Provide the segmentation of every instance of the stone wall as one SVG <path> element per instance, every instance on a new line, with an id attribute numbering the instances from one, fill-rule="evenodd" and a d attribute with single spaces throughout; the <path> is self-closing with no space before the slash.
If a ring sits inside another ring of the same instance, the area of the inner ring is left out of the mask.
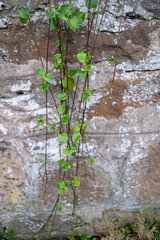
<path id="1" fill-rule="evenodd" d="M 98 38 L 95 50 L 95 56 L 90 77 L 90 86 L 93 90 L 94 95 L 89 102 L 86 120 L 90 126 L 86 134 L 89 150 L 96 160 L 94 167 L 95 177 L 91 168 L 87 168 L 87 180 L 83 166 L 80 170 L 81 185 L 79 193 L 80 199 L 80 207 L 77 211 L 78 218 L 73 218 L 69 194 L 63 198 L 64 208 L 57 216 L 53 232 L 54 236 L 63 236 L 68 234 L 70 227 L 76 232 L 101 233 L 106 232 L 101 219 L 111 217 L 118 217 L 131 220 L 146 203 L 146 195 L 152 199 L 151 207 L 155 210 L 156 214 L 160 216 L 160 160 L 160 107 L 159 103 L 160 97 L 159 91 L 160 87 L 160 4 L 158 0 L 127 0 L 124 8 L 118 53 L 118 64 L 116 74 L 115 85 L 112 95 L 108 90 L 111 85 L 114 66 L 107 61 L 110 57 L 115 56 L 118 30 L 121 12 L 122 1 L 110 0 L 108 4 Z M 44 129 L 37 122 L 37 118 L 45 116 L 45 98 L 38 88 L 40 82 L 35 75 L 35 71 L 41 66 L 31 32 L 28 25 L 20 25 L 16 11 L 17 6 L 27 6 L 32 15 L 31 23 L 35 25 L 34 29 L 43 59 L 45 60 L 47 39 L 46 21 L 41 20 L 48 8 L 48 0 L 5 0 L 0 2 L 0 85 L 1 89 L 0 96 L 0 194 L 1 201 L 0 210 L 0 231 L 13 228 L 17 232 L 19 237 L 27 238 L 29 233 L 33 233 L 37 231 L 47 218 L 54 204 L 57 194 L 56 184 L 58 172 L 56 163 L 58 159 L 58 143 L 55 134 L 49 134 L 48 145 L 48 169 L 50 178 L 47 187 L 47 195 L 44 200 L 44 185 L 43 181 L 44 171 L 41 166 L 44 161 L 45 133 Z M 76 55 L 78 50 L 84 49 L 86 40 L 84 39 L 85 23 L 74 36 L 71 32 L 69 50 L 72 55 Z M 58 120 L 54 106 L 49 95 L 49 121 L 55 124 Z M 55 51 L 55 34 L 51 32 L 50 43 L 49 67 L 52 71 L 52 57 Z M 78 0 L 75 7 L 85 10 L 84 0 Z M 43 233 L 44 237 L 50 229 L 51 222 Z M 75 59 L 69 59 L 71 66 L 74 66 Z M 56 79 L 53 85 L 57 85 Z"/>

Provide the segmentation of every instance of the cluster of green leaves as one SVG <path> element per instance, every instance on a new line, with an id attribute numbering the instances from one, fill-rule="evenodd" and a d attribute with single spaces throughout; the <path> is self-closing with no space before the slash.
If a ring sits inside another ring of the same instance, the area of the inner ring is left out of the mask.
<path id="1" fill-rule="evenodd" d="M 91 61 L 91 57 L 85 48 L 83 51 L 77 53 L 76 58 L 80 64 L 80 68 L 65 70 L 65 57 L 66 47 L 63 43 L 61 37 L 56 41 L 55 46 L 57 49 L 57 53 L 53 56 L 54 66 L 54 70 L 61 72 L 61 82 L 59 87 L 59 91 L 56 96 L 58 104 L 57 111 L 58 111 L 60 126 L 60 131 L 57 135 L 58 140 L 62 146 L 63 149 L 62 154 L 64 159 L 60 159 L 58 163 L 62 171 L 67 172 L 72 166 L 73 168 L 77 167 L 77 163 L 74 161 L 77 153 L 78 156 L 79 150 L 80 142 L 84 133 L 89 127 L 88 125 L 83 123 L 82 119 L 77 118 L 78 124 L 74 125 L 69 122 L 71 117 L 71 113 L 67 101 L 70 96 L 71 96 L 70 92 L 75 91 L 75 78 L 77 74 L 78 79 L 87 81 L 88 73 L 92 70 Z M 67 30 L 60 28 L 61 22 L 64 27 L 64 22 L 68 25 L 71 30 L 76 31 L 79 25 L 83 23 L 86 17 L 92 17 L 92 13 L 98 5 L 98 0 L 86 0 L 86 5 L 88 9 L 88 16 L 84 12 L 78 11 L 73 11 L 73 4 L 64 4 L 59 8 L 51 7 L 45 16 L 49 19 L 49 29 L 58 32 L 64 32 Z M 54 79 L 53 74 L 47 72 L 45 68 L 41 67 L 36 72 L 36 76 L 41 79 L 41 83 L 39 86 L 40 92 L 46 92 L 50 87 Z M 69 185 L 72 185 L 72 187 L 78 187 L 80 184 L 80 179 L 74 174 L 71 180 L 63 181 L 63 179 L 60 179 L 57 184 L 58 193 L 61 195 L 65 194 L 68 190 Z M 25 24 L 29 18 L 29 12 L 25 7 L 21 7 L 17 9 L 20 19 L 20 23 Z M 93 95 L 92 91 L 88 87 L 80 96 L 79 101 L 88 101 L 91 95 Z M 38 123 L 42 126 L 48 127 L 52 131 L 57 131 L 57 125 L 53 124 L 49 126 L 45 125 L 45 120 L 42 116 L 38 119 Z M 56 205 L 56 209 L 60 211 L 62 210 L 62 204 L 58 202 Z M 95 162 L 94 158 L 89 158 L 89 163 L 92 164 Z M 85 236 L 81 236 L 82 239 L 90 239 Z M 41 167 L 45 167 L 45 163 L 43 163 Z M 68 123 L 72 128 L 68 128 Z M 78 199 L 78 195 L 74 198 Z"/>

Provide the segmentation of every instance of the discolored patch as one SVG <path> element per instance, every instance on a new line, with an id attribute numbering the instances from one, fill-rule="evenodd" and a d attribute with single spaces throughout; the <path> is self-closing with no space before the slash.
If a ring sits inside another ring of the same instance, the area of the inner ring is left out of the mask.
<path id="1" fill-rule="evenodd" d="M 23 194 L 22 194 L 21 190 L 24 186 L 24 183 L 25 175 L 22 169 L 23 168 L 23 164 L 12 147 L 8 142 L 1 142 L 0 153 L 0 183 L 1 195 L 0 193 L 1 201 L 1 207 L 9 209 L 11 205 L 10 204 L 10 203 L 15 204 L 21 202 Z"/>

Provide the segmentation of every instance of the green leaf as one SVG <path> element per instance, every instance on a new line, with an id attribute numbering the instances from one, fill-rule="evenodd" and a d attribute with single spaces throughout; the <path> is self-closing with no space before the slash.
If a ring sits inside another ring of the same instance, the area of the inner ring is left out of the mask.
<path id="1" fill-rule="evenodd" d="M 80 126 L 79 125 L 75 125 L 71 130 L 73 133 L 81 131 L 80 130 Z"/>
<path id="2" fill-rule="evenodd" d="M 46 13 L 46 16 L 48 19 L 55 18 L 55 11 L 51 10 L 50 11 Z"/>
<path id="3" fill-rule="evenodd" d="M 36 71 L 36 74 L 38 77 L 42 77 L 46 74 L 46 70 L 44 68 L 40 68 Z"/>
<path id="4" fill-rule="evenodd" d="M 17 10 L 18 14 L 19 14 L 20 18 L 24 19 L 28 19 L 29 17 L 29 13 L 28 9 L 27 9 L 23 7 L 19 7 Z"/>
<path id="5" fill-rule="evenodd" d="M 79 24 L 81 24 L 85 19 L 85 14 L 84 12 L 80 12 L 76 11 L 78 12 L 73 13 L 72 17 L 67 20 L 67 22 L 70 28 L 75 32 L 77 29 Z"/>
<path id="6" fill-rule="evenodd" d="M 45 163 L 42 163 L 41 168 L 44 168 L 45 167 Z"/>
<path id="7" fill-rule="evenodd" d="M 56 53 L 53 57 L 54 61 L 58 63 L 58 64 L 62 63 L 61 54 L 59 52 L 57 55 Z"/>
<path id="8" fill-rule="evenodd" d="M 93 95 L 92 91 L 89 89 L 87 89 L 86 92 L 87 93 L 90 95 Z"/>
<path id="9" fill-rule="evenodd" d="M 81 139 L 81 135 L 77 133 L 74 133 L 73 137 L 72 135 L 72 140 L 73 142 L 77 142 Z"/>
<path id="10" fill-rule="evenodd" d="M 67 133 L 62 133 L 58 134 L 58 139 L 61 143 L 66 144 L 67 143 L 69 138 Z"/>
<path id="11" fill-rule="evenodd" d="M 75 163 L 73 163 L 72 166 L 75 167 L 78 165 Z"/>
<path id="12" fill-rule="evenodd" d="M 114 62 L 118 63 L 119 62 L 115 59 L 113 58 L 110 58 L 109 61 L 109 63 L 116 63 Z"/>
<path id="13" fill-rule="evenodd" d="M 60 105 L 58 108 L 58 110 L 59 114 L 63 114 L 64 113 L 66 109 L 64 105 Z"/>
<path id="14" fill-rule="evenodd" d="M 67 124 L 68 123 L 69 115 L 70 114 L 66 114 L 68 115 L 62 116 L 61 121 L 62 124 Z"/>
<path id="15" fill-rule="evenodd" d="M 58 192 L 61 196 L 62 195 L 66 193 L 67 192 L 67 188 L 65 187 L 63 187 L 59 189 Z"/>
<path id="16" fill-rule="evenodd" d="M 69 89 L 67 90 L 72 91 L 75 85 L 74 79 L 72 78 L 67 78 L 65 77 L 62 82 L 62 84 L 64 88 L 65 89 Z"/>
<path id="17" fill-rule="evenodd" d="M 69 180 L 65 181 L 65 185 L 67 185 L 67 186 L 71 184 L 71 182 L 72 181 Z"/>
<path id="18" fill-rule="evenodd" d="M 49 73 L 48 73 L 43 76 L 43 77 L 45 81 L 50 81 L 48 82 L 53 81 L 53 75 Z"/>
<path id="19" fill-rule="evenodd" d="M 62 164 L 61 167 L 64 171 L 69 171 L 67 170 L 71 167 L 70 166 L 69 164 L 65 162 L 65 163 Z"/>
<path id="20" fill-rule="evenodd" d="M 55 131 L 57 128 L 57 126 L 55 125 L 50 125 L 49 128 L 50 130 Z"/>
<path id="21" fill-rule="evenodd" d="M 58 31 L 57 21 L 56 18 L 52 18 L 51 20 L 50 18 L 50 30 L 52 31 L 53 30 Z"/>
<path id="22" fill-rule="evenodd" d="M 80 124 L 81 120 L 81 118 L 77 118 L 78 123 Z"/>
<path id="23" fill-rule="evenodd" d="M 80 179 L 78 177 L 74 177 L 76 178 L 73 178 L 72 182 L 74 186 L 78 187 L 80 184 Z"/>
<path id="24" fill-rule="evenodd" d="M 58 190 L 59 188 L 63 188 L 65 185 L 64 181 L 59 180 L 57 183 Z"/>
<path id="25" fill-rule="evenodd" d="M 90 55 L 86 57 L 85 62 L 86 63 L 90 61 L 91 57 Z"/>
<path id="26" fill-rule="evenodd" d="M 60 40 L 57 40 L 56 43 L 56 47 L 59 47 L 60 45 Z"/>
<path id="27" fill-rule="evenodd" d="M 72 77 L 76 75 L 78 71 L 78 69 L 71 69 L 69 72 L 69 76 Z"/>
<path id="28" fill-rule="evenodd" d="M 70 148 L 65 148 L 64 150 L 63 148 L 63 153 L 64 155 L 69 157 L 72 156 L 72 149 Z"/>
<path id="29" fill-rule="evenodd" d="M 81 52 L 77 54 L 77 58 L 80 62 L 85 63 L 86 55 L 84 52 Z"/>
<path id="30" fill-rule="evenodd" d="M 88 128 L 90 127 L 86 124 L 83 124 L 82 127 L 82 131 L 84 131 Z"/>
<path id="31" fill-rule="evenodd" d="M 72 150 L 77 150 L 78 148 L 76 144 L 72 144 L 71 147 Z"/>
<path id="32" fill-rule="evenodd" d="M 91 19 L 93 16 L 93 15 L 91 11 L 88 11 L 88 15 Z"/>
<path id="33" fill-rule="evenodd" d="M 69 4 L 63 4 L 56 12 L 57 17 L 60 19 L 66 21 L 64 20 L 68 20 L 68 17 L 66 16 L 68 16 L 72 13 L 73 7 L 73 5 Z"/>
<path id="34" fill-rule="evenodd" d="M 45 82 L 43 79 L 39 87 L 37 87 L 41 89 L 41 92 L 44 92 L 49 88 L 50 84 Z"/>
<path id="35" fill-rule="evenodd" d="M 94 158 L 90 158 L 89 160 L 90 164 L 92 164 L 96 161 L 95 160 Z"/>
<path id="36" fill-rule="evenodd" d="M 82 96 L 80 96 L 82 100 L 83 101 L 87 101 L 90 97 L 90 95 L 86 92 L 82 94 L 80 95 Z"/>
<path id="37" fill-rule="evenodd" d="M 57 98 L 61 100 L 66 100 L 67 98 L 67 96 L 65 92 L 60 92 L 57 94 Z"/>
<path id="38" fill-rule="evenodd" d="M 78 200 L 80 198 L 77 196 L 75 196 L 75 199 Z"/>
<path id="39" fill-rule="evenodd" d="M 87 71 L 91 71 L 91 64 L 88 64 L 87 67 L 85 67 L 83 68 Z"/>
<path id="40" fill-rule="evenodd" d="M 20 23 L 25 24 L 27 23 L 27 19 L 20 18 Z"/>
<path id="41" fill-rule="evenodd" d="M 61 48 L 62 53 L 64 53 L 66 49 L 65 44 L 64 46 L 62 43 Z"/>
<path id="42" fill-rule="evenodd" d="M 83 80 L 85 80 L 87 72 L 85 71 L 81 71 L 83 70 L 78 69 L 78 73 L 80 78 Z"/>
<path id="43" fill-rule="evenodd" d="M 41 117 L 41 118 L 38 119 L 38 123 L 43 126 L 44 126 L 45 120 L 45 119 Z"/>
<path id="44" fill-rule="evenodd" d="M 61 211 L 62 209 L 62 204 L 61 203 L 57 203 L 56 206 L 56 210 Z"/>
<path id="45" fill-rule="evenodd" d="M 98 0 L 86 0 L 86 4 L 87 8 L 92 9 L 92 8 L 96 8 L 98 5 Z M 89 5 L 90 5 L 90 6 L 89 7 Z"/>

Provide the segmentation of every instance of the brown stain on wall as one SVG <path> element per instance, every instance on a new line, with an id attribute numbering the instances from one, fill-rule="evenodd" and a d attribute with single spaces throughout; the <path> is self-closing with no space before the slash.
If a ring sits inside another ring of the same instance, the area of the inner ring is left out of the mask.
<path id="1" fill-rule="evenodd" d="M 9 142 L 1 142 L 0 153 L 0 187 L 1 191 L 0 195 L 1 201 L 1 206 L 5 207 L 7 210 L 10 206 L 10 203 L 14 204 L 20 202 L 21 200 L 22 195 L 21 190 L 24 186 L 24 183 L 25 175 L 22 169 L 23 169 L 23 164 L 19 159 L 19 158 Z"/>

